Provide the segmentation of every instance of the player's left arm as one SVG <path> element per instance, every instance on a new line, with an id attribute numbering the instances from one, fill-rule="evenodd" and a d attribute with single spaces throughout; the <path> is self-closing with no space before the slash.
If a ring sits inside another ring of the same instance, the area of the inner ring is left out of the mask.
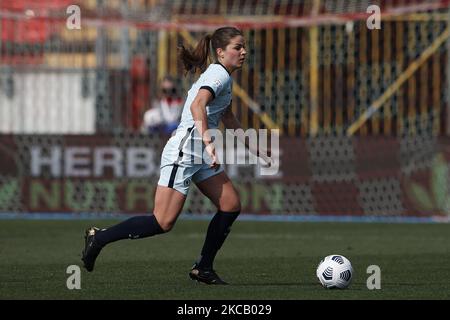
<path id="1" fill-rule="evenodd" d="M 226 108 L 226 109 L 221 119 L 225 127 L 225 128 L 230 129 L 236 130 L 239 129 L 243 129 L 241 124 L 232 111 L 231 104 Z"/>
<path id="2" fill-rule="evenodd" d="M 227 107 L 227 108 L 221 119 L 226 129 L 231 129 L 236 130 L 241 129 L 243 130 L 242 126 L 240 122 L 232 111 L 231 104 Z M 271 156 L 271 150 L 269 146 L 268 145 L 267 150 L 263 150 L 259 148 L 259 145 L 254 148 L 252 148 L 249 144 L 247 140 L 243 141 L 242 141 L 245 145 L 250 151 L 251 152 L 259 157 L 263 158 L 266 162 L 269 162 L 268 158 Z"/>

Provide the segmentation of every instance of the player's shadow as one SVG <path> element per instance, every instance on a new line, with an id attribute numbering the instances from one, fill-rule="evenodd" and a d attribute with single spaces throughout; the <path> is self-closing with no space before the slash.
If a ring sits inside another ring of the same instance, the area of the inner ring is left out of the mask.
<path id="1" fill-rule="evenodd" d="M 272 286 L 288 286 L 297 287 L 314 286 L 318 286 L 318 284 L 314 282 L 264 282 L 265 283 L 257 282 L 253 283 L 249 282 L 244 282 L 246 283 L 234 283 L 230 284 L 234 287 L 245 286 L 245 287 L 252 286 L 265 286 L 263 287 Z"/>
<path id="2" fill-rule="evenodd" d="M 330 289 L 326 289 L 321 286 L 318 282 L 312 281 L 314 282 L 308 281 L 310 282 L 257 282 L 253 283 L 249 282 L 231 283 L 230 286 L 235 287 L 247 287 L 251 286 L 258 287 L 266 287 L 279 286 L 287 288 L 289 287 L 307 289 L 322 289 L 328 291 L 337 291 L 342 290 L 336 288 Z M 368 290 L 365 284 L 356 283 L 352 283 L 351 287 L 351 291 L 366 291 Z M 406 286 L 410 284 L 403 283 L 398 285 Z"/>

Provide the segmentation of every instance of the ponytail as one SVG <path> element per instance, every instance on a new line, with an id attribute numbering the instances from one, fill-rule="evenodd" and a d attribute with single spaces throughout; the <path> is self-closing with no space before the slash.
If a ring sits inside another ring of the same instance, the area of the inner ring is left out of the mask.
<path id="1" fill-rule="evenodd" d="M 182 44 L 179 48 L 179 57 L 184 66 L 185 71 L 195 73 L 198 69 L 202 72 L 206 70 L 210 49 L 211 35 L 208 34 L 202 38 L 194 50 L 187 49 Z"/>

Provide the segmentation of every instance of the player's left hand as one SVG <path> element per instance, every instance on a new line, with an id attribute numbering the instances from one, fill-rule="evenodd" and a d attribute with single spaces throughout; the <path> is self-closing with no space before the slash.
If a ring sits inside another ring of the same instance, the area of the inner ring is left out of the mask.
<path id="1" fill-rule="evenodd" d="M 263 167 L 267 167 L 267 168 L 271 166 L 272 165 L 271 152 L 270 146 L 267 150 L 263 151 L 260 150 L 258 153 L 259 157 L 263 160 L 263 163 L 261 164 Z"/>

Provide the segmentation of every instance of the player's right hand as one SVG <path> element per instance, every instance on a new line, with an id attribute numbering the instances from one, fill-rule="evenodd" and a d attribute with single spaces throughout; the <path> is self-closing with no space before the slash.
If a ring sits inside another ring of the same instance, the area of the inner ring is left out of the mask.
<path id="1" fill-rule="evenodd" d="M 209 143 L 205 148 L 206 152 L 207 152 L 211 159 L 210 169 L 211 168 L 218 170 L 220 166 L 216 153 L 214 144 L 213 143 Z"/>

